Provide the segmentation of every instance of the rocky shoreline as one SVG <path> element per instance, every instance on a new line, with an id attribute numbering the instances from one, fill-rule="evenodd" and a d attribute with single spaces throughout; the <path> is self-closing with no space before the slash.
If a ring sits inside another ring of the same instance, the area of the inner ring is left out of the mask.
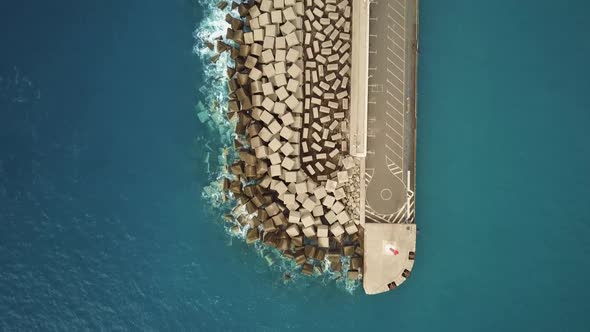
<path id="1" fill-rule="evenodd" d="M 309 275 L 326 271 L 346 272 L 349 280 L 357 280 L 362 277 L 363 253 L 362 242 L 363 230 L 360 219 L 360 165 L 358 160 L 348 154 L 351 35 L 351 3 L 347 0 L 251 0 L 238 3 L 219 2 L 218 9 L 228 13 L 225 18 L 228 26 L 225 37 L 207 43 L 208 47 L 219 53 L 211 59 L 214 63 L 225 52 L 235 64 L 227 68 L 228 92 L 227 118 L 235 123 L 235 146 L 238 158 L 227 166 L 229 175 L 223 182 L 224 190 L 238 203 L 226 220 L 235 223 L 232 229 L 236 232 L 246 230 L 246 243 L 260 241 L 281 251 L 285 257 L 293 259 L 301 268 L 303 274 Z"/>

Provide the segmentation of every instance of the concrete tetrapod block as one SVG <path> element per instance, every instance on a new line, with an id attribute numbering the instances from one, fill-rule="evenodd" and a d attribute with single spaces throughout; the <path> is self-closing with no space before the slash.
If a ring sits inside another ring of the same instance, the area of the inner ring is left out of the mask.
<path id="1" fill-rule="evenodd" d="M 275 61 L 285 61 L 285 57 L 287 56 L 287 51 L 278 49 L 280 50 L 275 50 Z"/>
<path id="2" fill-rule="evenodd" d="M 347 156 L 342 160 L 343 166 L 347 171 L 355 166 L 355 162 L 352 156 Z"/>
<path id="3" fill-rule="evenodd" d="M 337 154 L 338 156 L 339 152 L 339 149 L 335 149 L 331 150 L 329 154 L 328 154 L 331 158 L 335 158 Z"/>
<path id="4" fill-rule="evenodd" d="M 334 195 L 336 199 L 337 200 L 341 200 L 346 197 L 346 196 L 345 192 L 343 188 L 338 188 L 335 192 L 334 190 Z"/>
<path id="5" fill-rule="evenodd" d="M 250 54 L 257 56 L 257 57 L 260 56 L 263 50 L 262 47 L 262 45 L 257 43 L 255 43 L 250 46 Z"/>
<path id="6" fill-rule="evenodd" d="M 320 152 L 322 149 L 322 147 L 318 144 L 314 142 L 314 144 L 313 142 L 311 146 L 312 148 L 312 149 L 318 152 Z"/>
<path id="7" fill-rule="evenodd" d="M 303 212 L 305 213 L 301 214 L 301 223 L 305 226 L 303 227 L 308 227 L 315 224 L 315 221 L 311 214 L 308 212 Z"/>
<path id="8" fill-rule="evenodd" d="M 296 172 L 285 172 L 284 178 L 285 176 L 285 181 L 289 183 L 294 183 L 297 181 L 296 176 Z M 293 196 L 293 200 L 295 200 L 295 196 Z M 292 202 L 295 203 L 295 201 Z"/>
<path id="9" fill-rule="evenodd" d="M 280 149 L 281 152 L 286 156 L 287 156 L 291 155 L 294 151 L 294 150 L 293 146 L 289 143 L 285 143 Z"/>
<path id="10" fill-rule="evenodd" d="M 294 132 L 288 127 L 286 126 L 282 128 L 280 132 L 280 136 L 286 140 L 288 140 L 293 136 Z"/>
<path id="11" fill-rule="evenodd" d="M 330 226 L 330 231 L 333 235 L 337 237 L 341 235 L 345 232 L 344 228 L 339 223 L 335 223 Z"/>
<path id="12" fill-rule="evenodd" d="M 292 158 L 286 157 L 282 160 L 281 166 L 284 168 L 288 170 L 290 170 L 294 169 L 295 163 Z"/>
<path id="13" fill-rule="evenodd" d="M 266 64 L 270 63 L 274 61 L 274 55 L 272 51 L 273 50 L 267 49 L 261 52 L 260 59 L 259 59 L 261 63 Z"/>
<path id="14" fill-rule="evenodd" d="M 262 72 L 258 69 L 256 68 L 252 68 L 248 76 L 248 77 L 254 81 L 255 81 L 259 80 L 262 76 Z"/>
<path id="15" fill-rule="evenodd" d="M 331 192 L 330 193 L 335 191 L 337 187 L 337 182 L 332 180 L 327 180 L 326 185 L 325 187 L 327 192 Z"/>
<path id="16" fill-rule="evenodd" d="M 297 16 L 294 11 L 293 7 L 289 7 L 282 11 L 283 17 L 284 15 L 285 20 L 289 21 L 294 20 L 298 17 Z"/>
<path id="17" fill-rule="evenodd" d="M 270 63 L 262 66 L 262 71 L 265 77 L 272 78 L 276 73 L 275 69 L 272 63 Z"/>
<path id="18" fill-rule="evenodd" d="M 268 146 L 272 151 L 273 152 L 278 152 L 282 145 L 280 141 L 276 138 L 275 138 L 271 140 L 271 141 L 268 145 Z"/>
<path id="19" fill-rule="evenodd" d="M 289 217 L 288 222 L 290 223 L 299 224 L 301 221 L 301 213 L 298 211 L 290 211 L 289 213 Z"/>
<path id="20" fill-rule="evenodd" d="M 308 197 L 302 204 L 302 205 L 305 209 L 309 211 L 313 211 L 313 210 L 316 205 L 315 201 Z"/>
<path id="21" fill-rule="evenodd" d="M 279 213 L 281 211 L 276 203 L 272 203 L 266 207 L 265 210 L 268 214 L 269 216 L 273 216 Z"/>
<path id="22" fill-rule="evenodd" d="M 286 89 L 291 92 L 294 93 L 296 92 L 299 86 L 299 81 L 294 79 L 289 79 Z"/>
<path id="23" fill-rule="evenodd" d="M 274 83 L 275 87 L 281 87 L 287 84 L 286 76 L 283 74 L 279 74 L 278 73 L 270 80 L 275 82 Z M 277 64 L 275 64 L 275 72 L 277 69 Z"/>
<path id="24" fill-rule="evenodd" d="M 334 197 L 335 196 L 327 195 L 324 199 L 322 203 L 322 204 L 328 208 L 332 208 L 332 207 L 336 201 Z"/>
<path id="25" fill-rule="evenodd" d="M 323 172 L 325 169 L 322 163 L 318 161 L 314 165 L 316 169 L 318 169 L 319 172 Z"/>
<path id="26" fill-rule="evenodd" d="M 345 227 L 346 232 L 351 235 L 357 233 L 358 231 L 358 229 L 356 225 L 352 222 L 349 222 Z"/>
<path id="27" fill-rule="evenodd" d="M 296 29 L 295 25 L 294 25 L 290 22 L 288 21 L 286 22 L 280 26 L 280 30 L 283 36 L 286 36 L 295 31 Z M 285 44 L 286 43 L 286 39 L 284 39 Z"/>
<path id="28" fill-rule="evenodd" d="M 265 33 L 263 28 L 259 28 L 261 29 L 257 29 L 253 30 L 253 37 L 254 41 L 259 42 L 260 40 L 260 42 L 264 41 L 264 39 Z"/>
<path id="29" fill-rule="evenodd" d="M 279 87 L 275 92 L 275 93 L 279 99 L 279 100 L 283 101 L 289 97 L 289 93 L 287 91 L 285 87 Z"/>
<path id="30" fill-rule="evenodd" d="M 328 222 L 330 225 L 336 222 L 337 221 L 337 217 L 335 213 L 332 211 L 327 211 L 329 212 L 325 213 L 324 217 Z"/>
<path id="31" fill-rule="evenodd" d="M 299 41 L 297 37 L 296 32 L 292 32 L 285 36 L 285 38 L 286 42 L 289 47 L 292 47 L 299 44 Z"/>
<path id="32" fill-rule="evenodd" d="M 268 37 L 272 37 L 269 41 L 271 48 L 273 47 L 275 38 L 277 34 L 277 26 L 274 24 L 269 25 L 265 26 L 265 43 Z"/>
<path id="33" fill-rule="evenodd" d="M 286 232 L 290 237 L 294 237 L 299 235 L 300 233 L 299 227 L 295 224 L 293 224 L 288 227 L 287 226 Z"/>
<path id="34" fill-rule="evenodd" d="M 273 100 L 268 97 L 267 97 L 262 101 L 261 106 L 268 111 L 272 111 L 274 107 L 274 103 Z M 260 114 L 260 118 L 266 125 L 270 124 L 274 118 L 271 114 L 265 111 Z"/>
<path id="35" fill-rule="evenodd" d="M 245 33 L 244 34 L 244 43 L 248 45 L 254 43 L 254 36 L 253 32 L 247 32 Z"/>
<path id="36" fill-rule="evenodd" d="M 260 132 L 259 133 L 259 137 L 265 142 L 269 142 L 272 138 L 273 134 L 266 128 L 262 128 Z"/>
<path id="37" fill-rule="evenodd" d="M 299 51 L 294 48 L 292 48 L 287 52 L 286 59 L 287 61 L 292 63 L 297 61 L 298 60 L 300 55 Z"/>
<path id="38" fill-rule="evenodd" d="M 291 206 L 295 204 L 296 204 L 295 197 L 295 195 L 290 193 L 285 193 L 283 196 L 283 201 L 286 206 Z"/>
<path id="39" fill-rule="evenodd" d="M 275 185 L 274 190 L 280 195 L 281 195 L 287 192 L 287 187 L 284 182 L 281 181 L 276 184 L 278 185 Z"/>
<path id="40" fill-rule="evenodd" d="M 326 225 L 318 225 L 317 227 L 316 225 L 317 231 L 317 236 L 320 238 L 326 238 L 328 237 L 328 233 L 329 227 Z"/>
<path id="41" fill-rule="evenodd" d="M 277 36 L 275 39 L 275 46 L 277 54 L 275 54 L 275 60 L 280 61 L 284 61 L 284 57 L 283 59 L 279 59 L 283 56 L 279 56 L 278 53 L 280 51 L 284 51 L 286 44 L 285 38 L 281 36 Z"/>
<path id="42" fill-rule="evenodd" d="M 312 226 L 307 227 L 303 229 L 303 232 L 306 237 L 311 238 L 315 237 L 316 233 L 315 230 L 315 226 L 312 225 Z"/>
<path id="43" fill-rule="evenodd" d="M 291 112 L 289 112 L 284 114 L 280 117 L 281 121 L 282 119 L 283 125 L 288 126 L 294 123 L 294 119 L 293 116 Z"/>
<path id="44" fill-rule="evenodd" d="M 281 175 L 282 173 L 281 169 L 281 165 L 271 165 L 269 172 L 269 173 L 271 176 L 272 177 L 277 177 Z"/>
<path id="45" fill-rule="evenodd" d="M 259 29 L 260 27 L 259 18 L 257 17 L 250 19 L 249 22 L 250 29 L 254 30 L 255 29 Z"/>
<path id="46" fill-rule="evenodd" d="M 319 217 L 324 215 L 324 209 L 322 205 L 316 205 L 313 209 L 312 213 L 315 217 Z"/>
<path id="47" fill-rule="evenodd" d="M 275 73 L 278 74 L 285 74 L 286 72 L 286 66 L 284 61 L 281 61 L 277 60 L 277 61 L 274 65 L 275 69 Z"/>
<path id="48" fill-rule="evenodd" d="M 347 212 L 345 211 L 341 211 L 341 212 L 337 214 L 337 218 L 339 223 L 344 225 L 350 221 L 350 218 Z"/>
<path id="49" fill-rule="evenodd" d="M 269 156 L 269 159 L 272 165 L 276 165 L 281 163 L 282 160 L 280 154 L 278 153 L 274 153 Z"/>
<path id="50" fill-rule="evenodd" d="M 273 120 L 268 126 L 268 128 L 273 135 L 279 133 L 282 127 L 281 126 L 278 122 L 279 121 Z"/>
<path id="51" fill-rule="evenodd" d="M 264 12 L 266 13 L 263 13 L 259 16 L 258 17 L 259 26 L 261 27 L 265 27 L 267 25 L 271 23 L 270 17 L 270 13 L 268 12 Z"/>
<path id="52" fill-rule="evenodd" d="M 332 207 L 332 211 L 334 211 L 334 213 L 338 214 L 343 211 L 345 207 L 340 201 L 336 201 Z"/>
<path id="53" fill-rule="evenodd" d="M 297 64 L 293 63 L 289 68 L 287 71 L 287 72 L 291 77 L 296 78 L 301 74 L 301 70 L 300 68 Z"/>
<path id="54" fill-rule="evenodd" d="M 303 201 L 305 201 L 308 197 L 307 193 L 299 194 L 298 192 L 296 199 L 299 203 L 303 203 Z"/>
<path id="55" fill-rule="evenodd" d="M 266 146 L 259 146 L 255 148 L 255 153 L 256 157 L 260 159 L 264 159 L 267 158 L 268 154 L 268 147 Z"/>
<path id="56" fill-rule="evenodd" d="M 270 12 L 271 9 L 272 11 L 273 5 L 273 1 L 271 0 L 262 0 L 259 8 L 261 12 Z"/>
<path id="57" fill-rule="evenodd" d="M 278 115 L 282 115 L 284 114 L 286 110 L 286 106 L 284 103 L 280 102 L 276 102 L 274 105 L 273 112 L 274 113 Z"/>
<path id="58" fill-rule="evenodd" d="M 295 185 L 296 187 L 296 193 L 302 195 L 307 193 L 307 186 L 306 182 L 300 182 Z"/>
<path id="59" fill-rule="evenodd" d="M 268 82 L 264 83 L 262 83 L 262 87 L 263 93 L 266 97 L 267 96 L 274 94 L 274 89 L 272 85 L 272 83 Z"/>
<path id="60" fill-rule="evenodd" d="M 314 193 L 315 197 L 321 200 L 322 199 L 327 196 L 327 192 L 324 186 L 318 186 L 314 191 Z"/>
<path id="61" fill-rule="evenodd" d="M 271 177 L 269 177 L 268 175 L 264 177 L 260 183 L 259 182 L 260 187 L 265 188 L 269 188 L 270 184 L 272 180 Z"/>
<path id="62" fill-rule="evenodd" d="M 290 95 L 289 97 L 285 99 L 285 102 L 288 107 L 292 110 L 295 111 L 297 107 L 300 103 L 298 99 L 293 95 Z"/>
<path id="63" fill-rule="evenodd" d="M 283 23 L 283 16 L 281 11 L 279 10 L 272 10 L 270 14 L 271 14 L 271 22 L 274 24 L 278 24 Z"/>

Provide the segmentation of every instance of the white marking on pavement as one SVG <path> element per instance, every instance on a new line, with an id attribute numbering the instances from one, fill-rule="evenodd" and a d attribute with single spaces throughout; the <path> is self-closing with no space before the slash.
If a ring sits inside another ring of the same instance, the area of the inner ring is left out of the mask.
<path id="1" fill-rule="evenodd" d="M 394 28 L 389 25 L 388 24 L 388 29 L 394 32 L 401 39 L 405 41 L 405 40 L 404 36 L 400 35 Z"/>
<path id="2" fill-rule="evenodd" d="M 399 136 L 403 138 L 403 135 L 402 135 L 396 130 L 392 127 L 387 124 L 389 123 L 386 123 L 392 131 L 396 133 Z M 390 114 L 386 114 L 390 117 L 395 120 Z"/>
<path id="3" fill-rule="evenodd" d="M 403 117 L 405 115 L 401 112 L 387 100 L 386 102 L 390 108 L 394 109 L 397 113 Z"/>
<path id="4" fill-rule="evenodd" d="M 396 8 L 395 10 L 395 7 L 392 6 L 391 3 L 388 2 L 388 6 L 389 8 L 394 10 L 396 12 L 401 16 L 403 16 L 401 17 L 405 16 L 400 13 L 399 12 Z"/>
<path id="5" fill-rule="evenodd" d="M 388 138 L 397 145 L 398 145 L 400 149 L 402 149 L 403 152 L 403 147 L 393 138 L 391 136 L 390 137 L 388 133 L 386 133 L 386 137 Z"/>
<path id="6" fill-rule="evenodd" d="M 399 4 L 405 9 L 406 5 L 406 1 L 404 0 L 403 3 L 398 0 L 395 1 Z"/>
<path id="7" fill-rule="evenodd" d="M 387 69 L 388 73 L 394 76 L 395 77 L 403 84 L 403 80 L 401 79 L 394 73 L 388 68 Z M 402 92 L 402 96 L 403 94 L 403 92 L 401 91 L 399 92 Z"/>
<path id="8" fill-rule="evenodd" d="M 385 147 L 398 157 L 399 159 L 403 160 L 403 158 L 398 155 L 391 147 L 388 146 L 390 145 L 385 144 Z"/>

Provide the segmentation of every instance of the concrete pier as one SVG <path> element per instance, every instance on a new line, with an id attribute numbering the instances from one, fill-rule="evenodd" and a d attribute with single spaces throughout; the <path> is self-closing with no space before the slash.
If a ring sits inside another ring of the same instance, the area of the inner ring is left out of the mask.
<path id="1" fill-rule="evenodd" d="M 363 280 L 364 289 L 367 294 L 375 294 L 393 289 L 401 284 L 411 272 L 416 248 L 416 227 L 414 223 L 415 209 L 415 172 L 416 112 L 416 91 L 418 36 L 418 0 L 377 0 L 371 2 L 369 13 L 368 108 L 367 115 L 367 154 L 365 159 L 364 252 L 365 261 Z M 393 243 L 398 254 L 392 256 L 388 249 Z"/>
<path id="2" fill-rule="evenodd" d="M 247 243 L 261 242 L 278 250 L 301 266 L 301 273 L 309 275 L 329 270 L 344 273 L 351 282 L 363 279 L 366 292 L 372 294 L 395 288 L 410 275 L 415 253 L 414 196 L 416 107 L 417 0 L 254 0 L 219 4 L 220 10 L 228 9 L 225 18 L 228 24 L 225 36 L 208 42 L 211 48 L 215 42 L 218 54 L 211 59 L 214 63 L 222 54 L 234 60 L 227 69 L 228 91 L 227 119 L 235 123 L 235 147 L 238 158 L 229 162 L 223 186 L 228 197 L 236 200 L 236 206 L 228 216 L 235 233 L 245 233 Z M 342 259 L 351 260 L 347 270 L 341 271 L 344 266 Z"/>
<path id="3" fill-rule="evenodd" d="M 406 280 L 409 276 L 413 268 L 416 245 L 416 224 L 389 224 L 367 223 L 365 227 L 364 263 L 363 287 L 367 295 L 376 294 L 388 291 L 394 289 Z"/>
<path id="4" fill-rule="evenodd" d="M 415 165 L 414 155 L 415 143 L 415 82 L 417 27 L 417 0 L 398 0 L 384 1 L 372 1 L 370 9 L 369 47 L 368 114 L 366 172 L 367 189 L 366 218 L 374 222 L 388 222 L 393 223 L 412 222 L 413 218 L 414 181 Z"/>

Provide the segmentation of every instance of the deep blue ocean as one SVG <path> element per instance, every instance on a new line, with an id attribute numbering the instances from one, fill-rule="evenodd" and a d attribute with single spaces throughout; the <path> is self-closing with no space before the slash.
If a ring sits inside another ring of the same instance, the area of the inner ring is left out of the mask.
<path id="1" fill-rule="evenodd" d="M 280 275 L 254 249 L 226 234 L 218 211 L 201 194 L 213 178 L 222 136 L 198 120 L 195 107 L 208 92 L 202 59 L 193 52 L 193 33 L 210 13 L 201 3 L 185 0 L 65 1 L 1 0 L 0 9 L 0 331 L 494 331 L 590 331 L 590 131 L 590 37 L 589 2 L 579 0 L 421 1 L 419 74 L 417 220 L 420 229 L 416 265 L 410 280 L 394 292 L 368 298 L 359 288 L 351 295 L 336 285 L 302 278 L 285 285 Z"/>

